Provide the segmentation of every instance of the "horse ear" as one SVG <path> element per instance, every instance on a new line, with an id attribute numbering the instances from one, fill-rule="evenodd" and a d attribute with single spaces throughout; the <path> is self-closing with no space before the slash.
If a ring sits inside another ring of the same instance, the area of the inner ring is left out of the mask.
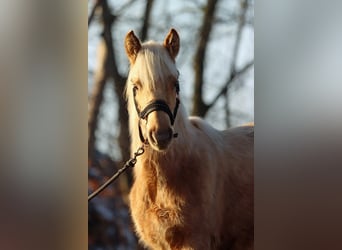
<path id="1" fill-rule="evenodd" d="M 126 53 L 131 64 L 133 64 L 135 61 L 138 53 L 141 48 L 141 44 L 139 40 L 135 35 L 133 31 L 129 31 L 131 32 L 128 32 L 125 38 L 125 45 Z"/>
<path id="2" fill-rule="evenodd" d="M 180 45 L 180 41 L 179 36 L 176 30 L 175 29 L 171 29 L 167 35 L 164 41 L 163 45 L 168 51 L 174 61 L 179 51 Z"/>

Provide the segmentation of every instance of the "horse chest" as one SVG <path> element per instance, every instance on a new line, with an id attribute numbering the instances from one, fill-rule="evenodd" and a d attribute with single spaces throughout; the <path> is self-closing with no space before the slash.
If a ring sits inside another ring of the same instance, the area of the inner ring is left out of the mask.
<path id="1" fill-rule="evenodd" d="M 139 191 L 134 200 L 135 204 L 132 209 L 139 209 L 140 213 L 144 215 L 140 221 L 147 224 L 153 222 L 155 222 L 159 226 L 167 226 L 174 223 L 179 220 L 181 208 L 177 201 L 179 199 L 171 194 L 166 188 L 157 186 L 157 185 L 150 183 L 146 183 L 146 185 L 137 188 Z"/>
<path id="2" fill-rule="evenodd" d="M 183 212 L 181 202 L 182 198 L 173 195 L 167 187 L 159 184 L 155 181 L 150 180 L 149 182 L 135 182 L 131 195 L 131 208 L 134 221 L 138 232 L 144 241 L 162 245 L 164 244 L 169 245 L 177 238 L 178 245 L 183 239 L 183 235 L 182 231 L 184 218 L 183 217 Z"/>

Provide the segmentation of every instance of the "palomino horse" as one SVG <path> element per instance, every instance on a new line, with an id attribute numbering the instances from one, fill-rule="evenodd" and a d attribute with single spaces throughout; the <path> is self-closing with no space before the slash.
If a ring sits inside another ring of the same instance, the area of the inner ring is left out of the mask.
<path id="1" fill-rule="evenodd" d="M 175 30 L 171 28 L 162 45 L 152 41 L 142 44 L 132 31 L 127 34 L 125 40 L 125 49 L 131 65 L 126 88 L 130 127 L 132 153 L 144 143 L 145 153 L 140 156 L 134 169 L 134 182 L 130 194 L 130 207 L 136 231 L 142 243 L 150 249 L 194 249 L 198 250 L 221 249 L 253 249 L 253 156 L 254 130 L 253 126 L 244 126 L 230 129 L 226 131 L 217 131 L 199 118 L 192 117 L 188 118 L 184 108 L 180 103 L 178 79 L 179 74 L 174 61 L 180 48 L 179 36 Z"/>

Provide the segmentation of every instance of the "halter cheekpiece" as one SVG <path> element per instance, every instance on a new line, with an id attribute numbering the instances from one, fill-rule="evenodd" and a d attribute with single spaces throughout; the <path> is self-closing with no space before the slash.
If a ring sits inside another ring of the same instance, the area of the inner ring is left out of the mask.
<path id="1" fill-rule="evenodd" d="M 167 103 L 163 100 L 156 100 L 150 103 L 141 111 L 138 107 L 138 105 L 135 96 L 136 98 L 136 88 L 133 88 L 133 98 L 135 106 L 139 119 L 139 136 L 142 143 L 147 144 L 148 144 L 148 141 L 144 137 L 141 129 L 140 122 L 141 119 L 146 120 L 149 114 L 155 111 L 162 111 L 166 113 L 169 116 L 172 127 L 174 124 L 178 109 L 180 101 L 178 97 L 179 93 L 179 85 L 178 80 L 175 85 L 176 93 L 176 103 L 173 112 L 170 109 Z M 178 135 L 176 132 L 173 136 L 173 137 L 177 137 Z"/>

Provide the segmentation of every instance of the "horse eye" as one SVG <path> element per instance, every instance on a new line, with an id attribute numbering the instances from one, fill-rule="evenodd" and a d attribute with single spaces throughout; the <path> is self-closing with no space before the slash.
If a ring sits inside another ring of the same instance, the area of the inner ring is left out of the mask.
<path id="1" fill-rule="evenodd" d="M 133 87 L 133 95 L 136 96 L 138 89 L 138 88 L 135 84 Z"/>
<path id="2" fill-rule="evenodd" d="M 133 86 L 133 91 L 135 92 L 139 90 L 138 86 L 136 85 Z"/>
<path id="3" fill-rule="evenodd" d="M 134 80 L 136 81 L 132 81 L 133 88 L 133 92 L 135 92 L 139 90 L 142 86 L 139 80 Z"/>

